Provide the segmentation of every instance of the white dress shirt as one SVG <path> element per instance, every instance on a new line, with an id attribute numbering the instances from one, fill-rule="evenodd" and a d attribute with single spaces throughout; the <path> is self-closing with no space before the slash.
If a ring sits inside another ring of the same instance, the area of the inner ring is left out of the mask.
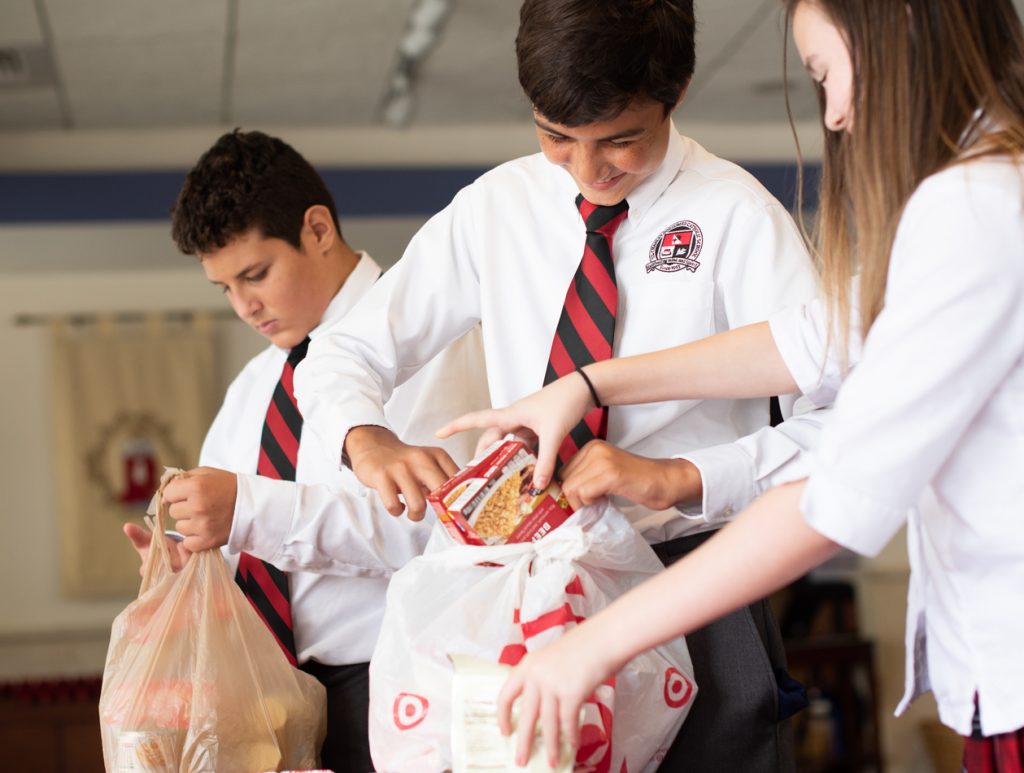
<path id="1" fill-rule="evenodd" d="M 907 691 L 898 714 L 924 689 L 934 690 L 942 720 L 963 735 L 970 734 L 974 693 L 978 693 L 983 732 L 988 736 L 1024 727 L 1024 257 L 1024 165 L 1001 160 L 979 160 L 952 167 L 924 181 L 906 206 L 893 247 L 884 308 L 864 341 L 852 342 L 849 373 L 845 378 L 834 351 L 823 363 L 826 324 L 820 302 L 774 316 L 770 325 L 785 361 L 804 393 L 816 401 L 837 402 L 812 466 L 802 508 L 808 523 L 830 539 L 866 555 L 876 554 L 908 518 L 911 576 L 907 629 Z"/>
<path id="2" fill-rule="evenodd" d="M 229 387 L 223 404 L 208 433 L 201 452 L 200 464 L 238 472 L 238 491 L 231 533 L 224 553 L 234 569 L 239 551 L 247 551 L 289 573 L 295 639 L 299 663 L 311 658 L 331 666 L 368 661 L 377 638 L 389 575 L 421 552 L 429 535 L 429 527 L 389 515 L 374 492 L 366 492 L 348 469 L 338 469 L 336 457 L 325 454 L 305 419 L 298 453 L 295 483 L 255 475 L 265 414 L 289 351 L 272 345 L 251 360 Z M 385 409 L 388 420 L 419 443 L 430 443 L 438 422 L 488 404 L 479 333 L 472 330 L 394 394 Z M 310 335 L 314 341 L 324 327 L 344 316 L 377 280 L 381 270 L 368 255 L 364 254 Z M 465 462 L 473 452 L 472 438 L 457 438 L 445 446 L 457 461 Z"/>
<path id="3" fill-rule="evenodd" d="M 582 257 L 586 230 L 574 202 L 578 192 L 570 175 L 538 154 L 503 164 L 465 188 L 414 237 L 401 260 L 346 319 L 314 339 L 295 383 L 300 407 L 338 458 L 347 431 L 357 425 L 386 425 L 380 401 L 450 341 L 481 322 L 492 403 L 501 407 L 540 388 L 566 291 Z M 813 298 L 816 291 L 814 275 L 798 232 L 784 208 L 746 171 L 711 154 L 673 128 L 664 162 L 627 197 L 630 212 L 615 234 L 613 244 L 619 300 L 613 352 L 617 357 L 651 351 L 764 319 L 781 308 Z M 685 454 L 701 469 L 705 487 L 704 518 L 686 518 L 675 508 L 658 513 L 623 500 L 616 503 L 651 543 L 710 528 L 709 521 L 728 517 L 773 482 L 772 474 L 797 457 L 815 428 L 759 431 L 742 446 L 721 447 L 768 424 L 768 400 L 749 401 L 690 401 L 610 408 L 608 442 L 636 454 L 659 459 Z M 662 238 L 681 223 L 701 246 L 690 250 L 687 267 L 670 273 L 655 265 Z"/>

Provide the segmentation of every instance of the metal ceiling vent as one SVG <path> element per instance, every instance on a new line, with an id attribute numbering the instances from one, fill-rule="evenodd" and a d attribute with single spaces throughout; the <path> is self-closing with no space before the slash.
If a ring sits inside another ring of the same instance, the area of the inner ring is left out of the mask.
<path id="1" fill-rule="evenodd" d="M 24 46 L 8 46 L 0 47 L 0 88 L 16 88 L 30 86 L 52 85 L 54 81 L 54 69 L 49 51 L 44 45 L 26 45 Z"/>
<path id="2" fill-rule="evenodd" d="M 404 34 L 399 44 L 397 61 L 384 96 L 382 111 L 383 120 L 388 125 L 399 128 L 409 126 L 415 110 L 415 84 L 419 68 L 441 39 L 446 23 L 453 9 L 453 0 L 416 0 L 409 17 Z"/>

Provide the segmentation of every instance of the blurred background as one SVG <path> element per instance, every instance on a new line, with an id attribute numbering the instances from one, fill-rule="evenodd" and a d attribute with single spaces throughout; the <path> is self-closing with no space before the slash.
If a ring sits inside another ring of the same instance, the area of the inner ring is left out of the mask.
<path id="1" fill-rule="evenodd" d="M 128 495 L 132 477 L 145 490 L 148 463 L 193 466 L 202 430 L 232 376 L 265 342 L 236 320 L 192 258 L 178 254 L 169 237 L 168 213 L 186 171 L 220 134 L 235 127 L 264 130 L 288 141 L 323 173 L 336 197 L 346 240 L 387 266 L 397 259 L 409 237 L 461 187 L 503 160 L 537 151 L 529 107 L 517 83 L 513 45 L 520 4 L 506 0 L 0 0 L 0 348 L 8 359 L 0 374 L 0 588 L 0 720 L 0 749 L 32 749 L 33 770 L 89 770 L 98 741 L 94 705 L 112 619 L 137 592 L 136 558 L 120 533 L 121 523 L 141 517 L 140 494 Z M 934 727 L 934 704 L 926 698 L 898 722 L 890 717 L 903 685 L 903 617 L 907 575 L 904 545 L 898 539 L 877 560 L 840 564 L 779 595 L 778 607 L 792 641 L 792 670 L 812 687 L 812 707 L 798 720 L 802 770 L 939 771 L 957 752 L 935 753 L 950 738 Z M 785 106 L 784 33 L 777 0 L 698 0 L 698 69 L 675 124 L 712 151 L 751 169 L 788 207 L 793 205 L 796 150 Z M 79 430 L 75 372 L 61 357 L 61 342 L 93 327 L 124 336 L 175 326 L 202 328 L 213 348 L 194 407 L 194 427 L 143 426 L 126 415 L 94 432 Z M 788 89 L 796 127 L 811 173 L 821 153 L 816 98 L 791 47 Z M 78 473 L 107 492 L 107 510 L 84 517 L 74 492 Z"/>

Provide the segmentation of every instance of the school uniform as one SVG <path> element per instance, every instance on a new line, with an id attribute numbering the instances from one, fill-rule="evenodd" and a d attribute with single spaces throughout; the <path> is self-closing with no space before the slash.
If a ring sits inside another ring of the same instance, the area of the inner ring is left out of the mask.
<path id="1" fill-rule="evenodd" d="M 490 394 L 494 406 L 503 406 L 541 387 L 567 288 L 580 263 L 586 231 L 575 201 L 578 191 L 570 175 L 538 154 L 498 166 L 464 189 L 414 237 L 402 259 L 343 322 L 315 338 L 295 378 L 299 405 L 336 459 L 348 430 L 359 425 L 388 425 L 380 400 L 452 339 L 481 323 Z M 801 240 L 787 212 L 753 177 L 735 165 L 718 158 L 672 128 L 664 162 L 627 197 L 628 209 L 611 242 L 618 296 L 613 356 L 627 356 L 692 341 L 720 331 L 763 320 L 779 309 L 814 297 L 816 281 Z M 632 453 L 651 458 L 687 457 L 701 469 L 705 491 L 702 506 L 685 511 L 675 508 L 657 512 L 623 500 L 614 502 L 651 544 L 663 544 L 716 528 L 784 473 L 817 434 L 817 421 L 792 421 L 770 430 L 768 400 L 684 401 L 610 408 L 607 441 Z M 760 737 L 744 759 L 746 771 L 788 769 L 776 721 L 776 686 L 766 649 L 782 664 L 773 620 L 771 642 L 761 641 L 745 609 L 743 649 L 754 649 L 753 657 L 715 649 L 706 656 L 725 662 L 706 670 L 706 660 L 696 665 L 701 693 L 683 731 L 692 723 L 704 735 L 687 744 L 688 769 L 713 771 L 725 748 L 745 755 L 744 736 Z M 748 708 L 756 704 L 763 729 L 739 728 L 719 700 L 740 702 L 743 724 L 752 718 Z M 753 664 L 760 675 L 748 679 L 738 662 Z M 790 413 L 791 401 L 783 399 L 784 413 Z M 341 403 L 341 391 L 354 396 Z"/>
<path id="2" fill-rule="evenodd" d="M 340 769 L 370 771 L 367 735 L 367 665 L 378 635 L 389 576 L 423 550 L 429 531 L 425 526 L 389 515 L 374 492 L 365 491 L 349 470 L 338 468 L 335 459 L 326 455 L 307 425 L 299 444 L 294 483 L 256 475 L 264 418 L 289 351 L 272 345 L 252 359 L 231 384 L 202 447 L 199 464 L 237 472 L 238 488 L 232 529 L 224 553 L 234 571 L 241 550 L 288 572 L 297 661 L 327 685 L 329 729 L 324 762 Z M 478 337 L 473 331 L 432 362 L 388 401 L 386 415 L 418 442 L 428 442 L 439 423 L 487 402 Z M 363 252 L 358 263 L 309 337 L 313 338 L 348 313 L 380 276 L 380 267 Z M 470 439 L 457 439 L 446 448 L 457 459 L 468 460 L 473 450 Z"/>
<path id="3" fill-rule="evenodd" d="M 800 509 L 810 525 L 827 537 L 864 555 L 875 555 L 906 522 L 911 570 L 906 633 L 906 692 L 896 711 L 900 715 L 923 690 L 933 690 L 943 722 L 964 736 L 971 736 L 976 700 L 982 735 L 991 736 L 1024 729 L 1024 517 L 1024 474 L 1024 163 L 984 158 L 954 166 L 923 181 L 906 206 L 892 250 L 884 307 L 865 340 L 853 335 L 848 375 L 834 349 L 825 357 L 826 318 L 820 302 L 774 315 L 770 325 L 781 355 L 804 393 L 817 402 L 835 402 L 833 415 L 810 462 L 810 475 Z"/>

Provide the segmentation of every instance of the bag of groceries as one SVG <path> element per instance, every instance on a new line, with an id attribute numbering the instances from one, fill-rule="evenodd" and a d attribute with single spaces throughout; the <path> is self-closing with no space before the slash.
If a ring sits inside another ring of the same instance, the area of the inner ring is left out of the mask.
<path id="1" fill-rule="evenodd" d="M 606 502 L 573 513 L 556 484 L 540 494 L 531 488 L 534 457 L 519 440 L 507 439 L 486 452 L 428 498 L 440 519 L 425 552 L 397 572 L 390 583 L 381 633 L 370 663 L 370 741 L 372 758 L 378 773 L 407 773 L 474 769 L 471 761 L 452 759 L 452 719 L 461 713 L 452 705 L 453 667 L 449 655 L 466 656 L 514 666 L 527 653 L 544 646 L 663 568 L 658 558 L 622 514 Z M 635 658 L 585 702 L 574 770 L 611 773 L 654 771 L 688 713 L 696 693 L 691 661 L 683 639 L 679 639 Z"/>
<path id="2" fill-rule="evenodd" d="M 141 771 L 195 773 L 255 772 L 315 768 L 326 729 L 326 696 L 324 687 L 312 677 L 291 666 L 273 636 L 230 576 L 227 564 L 217 549 L 193 554 L 179 572 L 173 573 L 163 532 L 167 509 L 161 502 L 162 488 L 175 472 L 168 471 L 150 508 L 153 540 L 144 569 L 139 595 L 114 621 L 104 672 L 99 708 L 106 771 Z"/>

